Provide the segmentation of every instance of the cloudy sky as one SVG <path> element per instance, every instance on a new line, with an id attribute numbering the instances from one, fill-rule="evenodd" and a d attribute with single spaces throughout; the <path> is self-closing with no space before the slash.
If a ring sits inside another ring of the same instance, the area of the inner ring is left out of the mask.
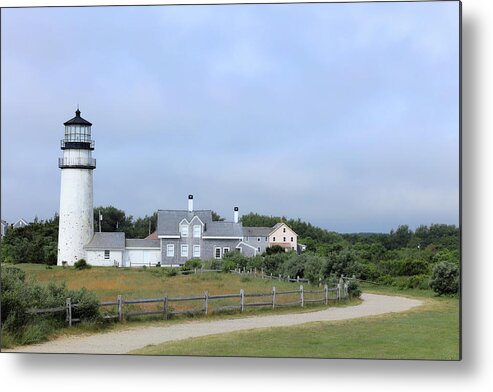
<path id="1" fill-rule="evenodd" d="M 113 205 L 136 217 L 162 209 L 186 209 L 188 193 L 194 194 L 196 209 L 212 209 L 231 220 L 236 204 L 241 211 L 298 218 L 338 232 L 386 232 L 400 224 L 418 225 L 436 223 L 459 224 L 459 11 L 457 2 L 427 2 L 423 3 L 382 3 L 186 6 L 2 9 L 1 86 L 1 209 L 2 218 L 12 222 L 20 218 L 51 218 L 59 206 L 60 170 L 57 166 L 64 122 L 73 117 L 78 103 L 83 117 L 92 122 L 97 168 L 94 173 L 94 205 Z"/>

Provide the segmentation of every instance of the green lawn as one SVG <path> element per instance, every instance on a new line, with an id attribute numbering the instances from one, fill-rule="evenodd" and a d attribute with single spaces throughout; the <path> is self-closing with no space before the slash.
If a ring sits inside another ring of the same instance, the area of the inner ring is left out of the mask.
<path id="1" fill-rule="evenodd" d="M 147 347 L 133 352 L 134 354 L 157 355 L 239 356 L 278 357 L 354 358 L 385 359 L 414 359 L 459 360 L 459 302 L 457 298 L 438 298 L 428 291 L 421 291 L 418 296 L 426 299 L 426 305 L 406 312 L 346 321 L 311 323 L 299 326 L 247 331 L 196 338 Z M 380 289 L 372 288 L 372 292 L 391 293 L 392 289 Z M 409 291 L 403 290 L 398 293 L 409 296 Z"/>

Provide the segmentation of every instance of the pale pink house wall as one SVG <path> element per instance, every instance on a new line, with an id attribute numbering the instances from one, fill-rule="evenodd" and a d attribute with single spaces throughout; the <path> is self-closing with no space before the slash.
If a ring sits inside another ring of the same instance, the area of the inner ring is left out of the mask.
<path id="1" fill-rule="evenodd" d="M 269 235 L 269 246 L 280 245 L 284 247 L 288 247 L 296 251 L 297 249 L 297 234 L 285 224 L 282 224 L 273 232 Z"/>

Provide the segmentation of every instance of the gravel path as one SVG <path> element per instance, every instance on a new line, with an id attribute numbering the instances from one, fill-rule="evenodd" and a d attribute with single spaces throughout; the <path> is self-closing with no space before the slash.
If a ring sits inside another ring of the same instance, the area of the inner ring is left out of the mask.
<path id="1" fill-rule="evenodd" d="M 349 319 L 376 315 L 393 312 L 401 312 L 423 304 L 423 301 L 395 296 L 388 296 L 372 294 L 362 294 L 363 301 L 360 305 L 345 307 L 330 307 L 320 311 L 302 313 L 246 317 L 238 319 L 222 320 L 192 321 L 179 324 L 136 328 L 123 331 L 104 333 L 81 337 L 64 337 L 41 344 L 21 347 L 11 350 L 3 350 L 7 352 L 65 353 L 82 353 L 123 354 L 148 345 L 208 335 L 260 328 L 277 327 L 295 325 L 318 321 L 329 321 Z"/>

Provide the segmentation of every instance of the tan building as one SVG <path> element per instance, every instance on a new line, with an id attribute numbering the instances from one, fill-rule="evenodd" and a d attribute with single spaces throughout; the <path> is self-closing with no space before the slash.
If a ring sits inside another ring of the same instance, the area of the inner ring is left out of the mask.
<path id="1" fill-rule="evenodd" d="M 269 246 L 278 245 L 289 250 L 297 251 L 297 246 L 298 244 L 297 239 L 297 235 L 289 226 L 282 222 L 275 225 L 269 235 Z"/>
<path id="2" fill-rule="evenodd" d="M 243 243 L 248 247 L 254 249 L 254 255 L 261 254 L 266 251 L 266 248 L 271 246 L 278 245 L 286 249 L 286 251 L 292 250 L 295 251 L 299 251 L 298 246 L 297 234 L 286 224 L 281 222 L 272 227 L 243 227 Z"/>

